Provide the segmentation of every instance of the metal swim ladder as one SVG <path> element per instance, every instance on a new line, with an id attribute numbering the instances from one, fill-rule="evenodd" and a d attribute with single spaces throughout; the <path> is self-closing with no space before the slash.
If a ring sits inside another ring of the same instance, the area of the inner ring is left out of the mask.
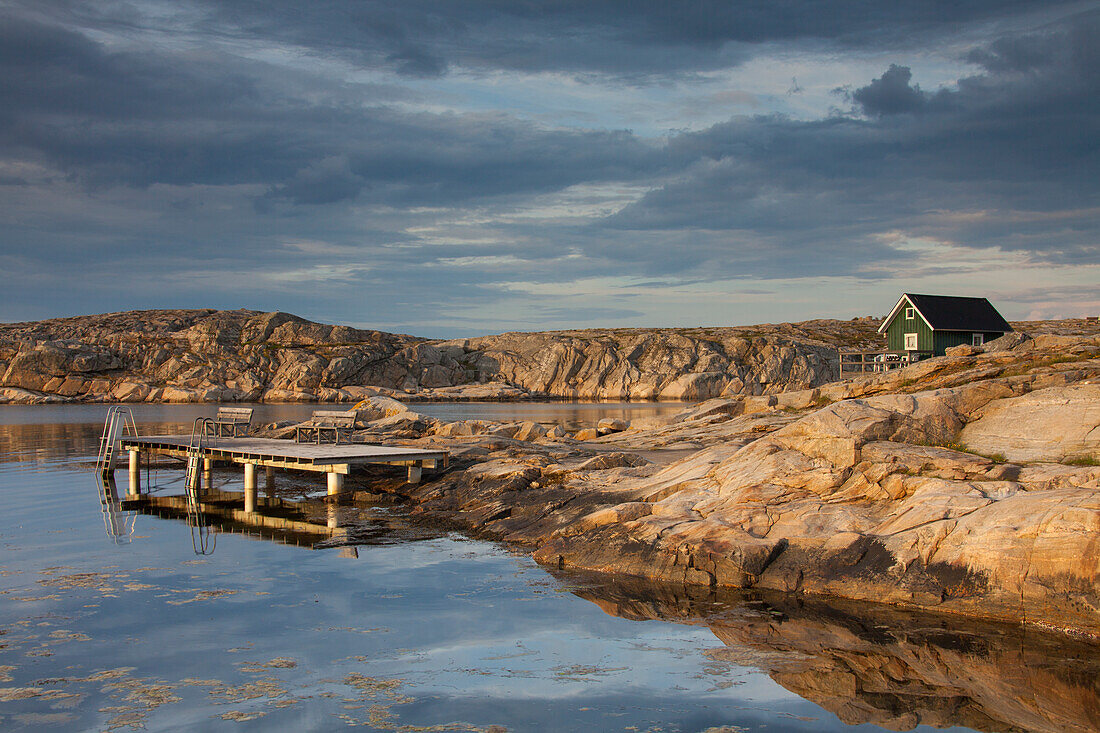
<path id="1" fill-rule="evenodd" d="M 201 417 L 195 419 L 187 453 L 187 461 L 185 475 L 185 489 L 188 523 L 191 529 L 192 544 L 195 553 L 201 555 L 213 554 L 216 544 L 216 534 L 212 532 L 204 516 L 201 498 L 201 479 L 205 457 L 204 453 L 205 449 L 216 445 L 216 427 L 214 419 Z"/>
<path id="2" fill-rule="evenodd" d="M 197 498 L 200 486 L 199 482 L 202 471 L 205 449 L 216 445 L 215 423 L 211 418 L 200 417 L 195 419 L 192 432 L 187 451 L 187 462 L 185 476 L 185 487 L 189 503 L 193 494 Z"/>
<path id="3" fill-rule="evenodd" d="M 109 476 L 113 470 L 115 455 L 118 451 L 119 441 L 122 436 L 128 434 L 134 437 L 138 435 L 135 422 L 130 408 L 123 406 L 114 406 L 109 409 L 105 420 L 103 433 L 101 437 L 97 459 L 97 471 L 100 476 Z"/>

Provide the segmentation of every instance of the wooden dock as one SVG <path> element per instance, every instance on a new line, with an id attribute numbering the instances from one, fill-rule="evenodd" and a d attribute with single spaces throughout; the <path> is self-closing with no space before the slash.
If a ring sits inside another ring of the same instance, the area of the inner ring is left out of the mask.
<path id="1" fill-rule="evenodd" d="M 342 492 L 343 478 L 355 466 L 378 464 L 407 467 L 407 478 L 410 483 L 419 483 L 423 468 L 441 468 L 447 465 L 448 455 L 447 451 L 351 443 L 329 444 L 298 443 L 291 440 L 247 437 L 218 437 L 200 447 L 204 471 L 210 471 L 214 461 L 225 461 L 241 464 L 244 470 L 245 511 L 254 511 L 256 494 L 256 467 L 266 468 L 269 488 L 273 481 L 273 472 L 276 468 L 312 471 L 326 474 L 328 494 L 336 494 Z M 120 439 L 120 449 L 129 452 L 131 484 L 137 486 L 141 454 L 162 455 L 188 460 L 191 435 L 167 435 L 163 436 L 127 436 Z"/>

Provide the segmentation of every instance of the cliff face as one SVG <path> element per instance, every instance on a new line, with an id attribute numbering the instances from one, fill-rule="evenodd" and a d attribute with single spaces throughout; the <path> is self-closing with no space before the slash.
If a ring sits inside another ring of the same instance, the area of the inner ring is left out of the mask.
<path id="1" fill-rule="evenodd" d="M 814 386 L 837 378 L 836 345 L 862 342 L 873 335 L 874 321 L 816 322 L 744 328 L 700 329 L 608 330 L 505 334 L 463 341 L 433 341 L 407 336 L 314 323 L 289 314 L 246 311 L 181 310 L 133 312 L 0 325 L 0 402 L 112 401 L 129 402 L 293 401 L 355 402 L 380 391 L 413 398 L 512 398 L 533 395 L 589 399 L 703 399 L 707 397 L 768 394 Z"/>
<path id="2" fill-rule="evenodd" d="M 479 365 L 499 379 L 530 391 L 561 397 L 640 400 L 655 399 L 694 400 L 723 395 L 760 394 L 811 387 L 837 378 L 837 350 L 822 342 L 787 335 L 778 330 L 755 335 L 735 329 L 636 330 L 632 329 L 503 334 L 464 342 L 464 347 L 480 354 Z"/>
<path id="3" fill-rule="evenodd" d="M 287 314 L 239 311 L 188 310 L 132 312 L 0 326 L 0 399 L 16 402 L 79 401 L 155 402 L 250 401 L 291 393 L 322 395 L 325 383 L 350 382 L 379 385 L 400 379 L 403 373 L 394 357 L 418 341 L 410 337 L 313 323 Z"/>

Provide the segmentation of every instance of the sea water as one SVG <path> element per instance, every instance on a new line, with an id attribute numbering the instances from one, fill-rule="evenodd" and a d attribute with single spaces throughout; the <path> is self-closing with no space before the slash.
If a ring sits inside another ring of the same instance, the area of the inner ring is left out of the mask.
<path id="1" fill-rule="evenodd" d="M 928 679 L 906 680 L 903 664 L 869 676 L 819 666 L 833 654 L 869 659 L 899 657 L 875 646 L 898 646 L 898 634 L 882 631 L 882 640 L 837 638 L 834 649 L 801 637 L 838 635 L 855 623 L 874 629 L 876 623 L 802 614 L 754 599 L 725 600 L 702 591 L 659 588 L 591 576 L 551 575 L 514 549 L 413 523 L 398 506 L 340 508 L 339 522 L 363 540 L 358 545 L 212 526 L 198 543 L 194 523 L 131 511 L 107 512 L 93 467 L 105 407 L 79 406 L 0 407 L 0 730 L 340 730 L 349 726 L 382 731 L 643 731 L 686 732 L 879 730 L 874 721 L 907 728 L 928 719 Z M 604 415 L 629 418 L 679 409 L 673 405 L 550 405 L 416 405 L 417 410 L 447 418 L 531 419 L 591 424 Z M 984 703 L 959 682 L 967 718 L 1030 729 L 1059 729 L 1033 704 L 1005 711 L 994 694 Z M 134 408 L 142 432 L 182 432 L 211 407 L 169 405 Z M 302 497 L 325 488 L 315 475 L 276 473 L 303 517 L 325 524 L 325 504 Z M 955 641 L 937 646 L 912 632 L 915 659 L 933 653 L 987 654 L 977 662 L 1003 668 L 1002 648 L 958 651 Z M 180 468 L 162 467 L 146 478 L 154 494 L 181 494 Z M 304 418 L 316 405 L 262 406 L 256 422 Z M 1096 699 L 1083 681 L 1069 722 L 1087 721 Z M 215 469 L 214 481 L 223 492 L 241 491 L 239 470 Z M 882 691 L 862 689 L 881 677 Z M 916 714 L 903 709 L 910 692 Z M 936 725 L 953 723 L 949 710 Z"/>

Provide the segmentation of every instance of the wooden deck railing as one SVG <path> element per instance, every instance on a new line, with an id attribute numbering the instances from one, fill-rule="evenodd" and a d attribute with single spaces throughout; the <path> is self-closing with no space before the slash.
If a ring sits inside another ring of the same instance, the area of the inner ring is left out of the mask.
<path id="1" fill-rule="evenodd" d="M 839 351 L 840 378 L 850 375 L 868 373 L 879 373 L 906 366 L 913 362 L 932 356 L 932 351 L 905 351 L 871 350 L 869 351 Z"/>

